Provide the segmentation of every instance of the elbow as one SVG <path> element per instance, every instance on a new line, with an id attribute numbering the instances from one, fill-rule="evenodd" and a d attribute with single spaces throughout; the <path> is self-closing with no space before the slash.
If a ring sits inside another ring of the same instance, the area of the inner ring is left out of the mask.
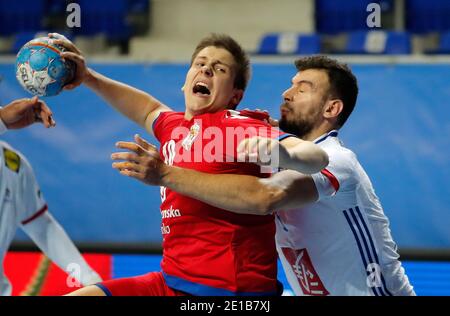
<path id="1" fill-rule="evenodd" d="M 153 109 L 152 109 L 150 104 L 151 104 L 149 99 L 149 105 L 138 119 L 138 124 L 144 127 L 149 126 L 151 126 L 152 120 Z"/>
<path id="2" fill-rule="evenodd" d="M 272 213 L 271 203 L 265 200 L 263 201 L 261 201 L 254 206 L 254 215 L 259 215 L 263 216 L 268 215 Z"/>
<path id="3" fill-rule="evenodd" d="M 285 169 L 292 169 L 300 172 L 304 174 L 313 174 L 319 172 L 329 165 L 329 158 L 327 153 L 321 148 L 317 145 L 310 142 L 306 142 L 301 143 L 301 147 L 297 147 L 300 149 L 294 151 L 290 153 L 290 164 L 286 164 Z"/>
<path id="4" fill-rule="evenodd" d="M 282 198 L 283 193 L 282 190 L 276 189 L 271 189 L 265 190 L 260 191 L 259 195 L 255 200 L 256 202 L 254 206 L 254 210 L 256 215 L 263 215 L 261 216 L 272 214 L 276 209 L 279 202 Z"/>
<path id="5" fill-rule="evenodd" d="M 329 162 L 329 157 L 327 153 L 323 150 L 322 149 L 318 149 L 312 156 L 310 159 L 310 165 L 309 163 L 310 168 L 307 170 L 302 171 L 302 173 L 308 174 L 312 174 L 317 173 L 321 171 L 328 166 Z"/>

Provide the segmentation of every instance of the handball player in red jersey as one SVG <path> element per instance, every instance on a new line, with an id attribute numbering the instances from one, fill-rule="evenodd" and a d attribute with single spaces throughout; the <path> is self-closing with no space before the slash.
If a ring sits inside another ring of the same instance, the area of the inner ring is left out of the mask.
<path id="1" fill-rule="evenodd" d="M 76 79 L 67 89 L 83 84 L 98 94 L 117 110 L 153 134 L 161 144 L 159 154 L 166 164 L 216 174 L 238 174 L 262 177 L 268 177 L 271 173 L 263 173 L 259 165 L 238 159 L 238 146 L 266 149 L 269 158 L 266 162 L 278 167 L 294 169 L 307 174 L 316 173 L 328 165 L 328 157 L 324 151 L 311 142 L 307 142 L 272 127 L 267 123 L 268 116 L 258 112 L 235 110 L 241 100 L 250 76 L 249 60 L 242 48 L 230 36 L 213 34 L 200 41 L 193 54 L 183 89 L 185 100 L 185 112 L 175 112 L 147 93 L 108 78 L 88 68 L 80 51 L 68 40 L 57 34 L 50 34 L 56 43 L 65 46 L 69 51 L 61 55 L 78 63 Z M 167 296 L 186 295 L 275 295 L 281 291 L 277 279 L 277 256 L 275 244 L 275 224 L 273 215 L 261 216 L 235 214 L 180 194 L 161 186 L 161 206 L 163 245 L 163 257 L 160 271 L 140 276 L 107 281 L 75 291 L 72 295 L 163 295 Z M 134 142 L 118 142 L 118 147 L 129 151 L 112 154 L 112 159 L 124 161 L 112 164 L 124 175 L 129 176 L 151 185 L 157 184 L 146 181 L 145 173 L 150 156 L 155 154 L 154 147 L 137 135 Z M 261 163 L 262 156 L 255 153 L 255 158 Z"/>

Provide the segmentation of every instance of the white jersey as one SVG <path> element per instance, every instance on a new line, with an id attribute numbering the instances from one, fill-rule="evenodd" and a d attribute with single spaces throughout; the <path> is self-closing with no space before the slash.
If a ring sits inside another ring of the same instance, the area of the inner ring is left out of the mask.
<path id="1" fill-rule="evenodd" d="M 36 180 L 31 166 L 24 156 L 15 150 L 5 142 L 0 141 L 0 296 L 11 295 L 11 287 L 3 272 L 3 266 L 2 262 L 11 242 L 15 235 L 17 228 L 30 222 L 42 214 L 47 211 L 47 206 Z"/>
<path id="2" fill-rule="evenodd" d="M 84 285 L 94 284 L 101 281 L 101 277 L 89 266 L 62 227 L 47 210 L 47 205 L 42 195 L 31 166 L 24 156 L 6 143 L 0 141 L 0 296 L 11 295 L 12 290 L 9 282 L 4 274 L 2 262 L 18 227 L 22 228 L 27 234 L 52 261 L 63 270 L 67 271 L 69 265 L 76 265 L 79 269 L 73 277 L 77 279 Z"/>
<path id="3" fill-rule="evenodd" d="M 392 238 L 388 220 L 375 193 L 369 178 L 359 163 L 354 153 L 343 146 L 337 137 L 338 132 L 334 130 L 314 141 L 329 155 L 329 164 L 325 170 L 312 176 L 319 194 L 319 201 L 295 210 L 281 211 L 276 213 L 277 235 L 276 233 L 277 249 L 288 280 L 296 295 L 361 295 L 368 296 L 415 295 L 400 261 L 396 245 Z"/>

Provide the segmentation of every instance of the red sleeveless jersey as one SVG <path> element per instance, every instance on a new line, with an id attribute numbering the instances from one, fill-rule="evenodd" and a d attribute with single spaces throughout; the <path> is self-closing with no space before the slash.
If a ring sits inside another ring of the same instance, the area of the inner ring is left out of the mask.
<path id="1" fill-rule="evenodd" d="M 161 186 L 161 206 L 163 245 L 162 271 L 168 287 L 194 295 L 274 295 L 277 291 L 277 256 L 275 244 L 275 225 L 273 215 L 263 216 L 237 214 L 220 209 L 170 190 Z M 208 173 L 221 174 L 241 174 L 267 177 L 271 174 L 261 173 L 260 165 L 238 162 L 236 157 L 237 147 L 242 139 L 257 136 L 281 139 L 291 136 L 272 127 L 263 119 L 268 117 L 260 112 L 223 110 L 218 112 L 202 114 L 186 120 L 183 113 L 175 112 L 162 112 L 153 124 L 154 134 L 161 144 L 160 154 L 167 164 Z"/>

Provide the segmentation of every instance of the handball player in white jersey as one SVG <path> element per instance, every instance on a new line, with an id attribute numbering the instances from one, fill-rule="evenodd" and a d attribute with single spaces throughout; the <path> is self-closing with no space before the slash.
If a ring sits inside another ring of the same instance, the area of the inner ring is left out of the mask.
<path id="1" fill-rule="evenodd" d="M 367 175 L 352 151 L 344 146 L 339 139 L 339 129 L 344 125 L 354 108 L 358 92 L 357 80 L 347 66 L 323 55 L 299 59 L 295 62 L 298 72 L 292 79 L 292 86 L 283 93 L 284 102 L 281 107 L 281 117 L 279 126 L 282 130 L 318 144 L 329 156 L 329 164 L 322 172 L 311 175 L 305 175 L 292 170 L 283 170 L 266 179 L 240 175 L 213 175 L 166 165 L 156 157 L 153 169 L 147 172 L 148 182 L 159 183 L 180 193 L 230 211 L 247 214 L 267 214 L 276 211 L 277 231 L 276 235 L 277 249 L 289 282 L 296 295 L 350 295 L 371 296 L 416 295 L 398 258 L 397 247 L 390 232 L 389 223 Z M 255 158 L 265 148 L 272 148 L 272 154 L 276 154 L 278 145 L 276 141 L 260 138 L 243 141 L 240 147 L 242 155 Z"/>
<path id="2" fill-rule="evenodd" d="M 102 281 L 99 275 L 88 265 L 66 233 L 60 225 L 47 210 L 47 205 L 42 195 L 31 166 L 24 156 L 5 142 L 0 141 L 0 296 L 11 295 L 12 291 L 11 285 L 5 275 L 3 269 L 3 259 L 19 226 L 55 264 L 65 271 L 69 264 L 77 264 L 80 268 L 79 280 L 82 285 L 86 285 Z M 55 125 L 51 111 L 44 102 L 36 98 L 16 100 L 4 108 L 0 108 L 0 135 L 8 129 L 15 129 L 22 128 L 37 122 L 42 122 L 47 128 Z"/>

